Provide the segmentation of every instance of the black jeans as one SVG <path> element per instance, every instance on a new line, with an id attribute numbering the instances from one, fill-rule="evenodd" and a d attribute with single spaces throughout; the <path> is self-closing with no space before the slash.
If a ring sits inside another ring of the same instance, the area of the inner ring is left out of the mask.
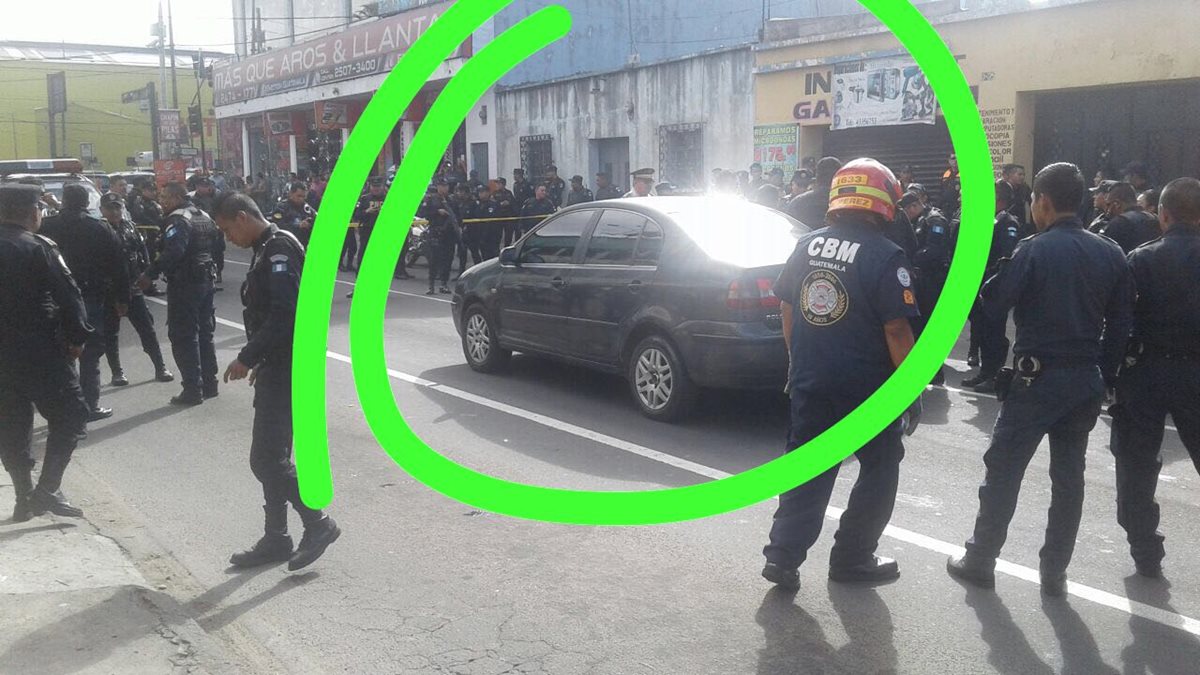
<path id="1" fill-rule="evenodd" d="M 78 434 L 85 430 L 88 412 L 74 368 L 63 356 L 57 362 L 47 365 L 52 371 L 36 381 L 7 381 L 0 384 L 0 459 L 10 475 L 29 471 L 35 463 L 32 451 L 33 414 L 35 409 L 47 420 L 48 426 L 45 455 L 39 486 L 52 493 L 60 489 L 62 477 L 78 442 Z"/>
<path id="2" fill-rule="evenodd" d="M 214 289 L 211 282 L 189 283 L 173 280 L 168 283 L 168 335 L 183 389 L 189 392 L 200 392 L 205 384 L 216 385 L 218 371 L 213 336 L 215 328 Z"/>
<path id="3" fill-rule="evenodd" d="M 1200 362 L 1150 358 L 1122 371 L 1117 390 L 1117 404 L 1112 408 L 1113 420 L 1111 448 L 1116 460 L 1117 511 L 1119 524 L 1125 529 L 1132 556 L 1138 562 L 1152 564 L 1160 562 L 1164 556 L 1163 537 L 1158 531 L 1160 511 L 1155 495 L 1162 462 L 1160 456 L 1167 413 L 1171 415 L 1194 465 L 1200 471 Z"/>
<path id="4" fill-rule="evenodd" d="M 153 317 L 142 294 L 136 292 L 131 299 L 126 317 L 133 326 L 139 337 L 144 352 L 148 355 L 157 371 L 164 369 L 163 355 L 154 326 Z M 110 305 L 105 318 L 105 353 L 111 370 L 114 375 L 123 370 L 120 358 L 119 339 L 121 319 Z"/>
<path id="5" fill-rule="evenodd" d="M 893 424 L 855 453 L 860 465 L 860 472 L 841 520 L 830 558 L 830 567 L 846 567 L 870 562 L 892 514 L 898 487 L 899 465 L 905 454 L 899 424 Z M 836 466 L 812 480 L 782 495 L 764 553 L 768 561 L 789 569 L 798 567 L 806 560 L 808 551 L 819 537 L 840 466 Z M 862 401 L 812 392 L 793 391 L 791 395 L 791 424 L 786 451 L 790 452 L 821 434 L 855 409 Z"/>
<path id="6" fill-rule="evenodd" d="M 1010 342 L 1007 336 L 1008 315 L 1001 317 L 993 317 L 980 308 L 973 318 L 971 324 L 974 330 L 978 332 L 978 341 L 981 372 L 990 376 L 995 375 L 1004 367 L 1008 360 Z"/>
<path id="7" fill-rule="evenodd" d="M 93 331 L 86 340 L 79 363 L 79 380 L 85 401 L 90 409 L 95 409 L 99 406 L 100 388 L 100 361 L 106 350 L 105 328 L 106 324 L 106 301 L 101 297 L 85 297 L 84 302 L 87 314 L 88 323 L 93 327 Z"/>
<path id="8" fill-rule="evenodd" d="M 1049 434 L 1052 492 L 1044 545 L 1040 553 L 1042 571 L 1051 574 L 1064 574 L 1072 557 L 1083 505 L 1085 458 L 1089 434 L 1096 425 L 1105 394 L 1105 386 L 1097 367 L 1048 369 L 1030 383 L 1017 377 L 996 421 L 991 444 L 984 456 L 987 476 L 979 489 L 980 505 L 972 538 L 966 544 L 968 556 L 985 567 L 991 565 L 999 555 L 1006 540 L 1008 527 L 1015 511 L 1024 474 L 1041 441 Z"/>
<path id="9" fill-rule="evenodd" d="M 442 287 L 448 286 L 451 267 L 455 250 L 455 244 L 448 242 L 443 242 L 430 240 L 428 248 L 429 256 L 429 290 L 433 291 L 439 282 Z"/>
<path id="10" fill-rule="evenodd" d="M 291 373 L 286 365 L 262 364 L 257 371 L 254 396 L 254 416 L 250 457 L 251 470 L 262 486 L 268 521 L 289 503 L 306 524 L 321 520 L 323 514 L 304 505 L 300 496 L 296 469 L 292 459 L 293 434 L 291 400 Z M 286 531 L 286 517 L 281 527 Z"/>

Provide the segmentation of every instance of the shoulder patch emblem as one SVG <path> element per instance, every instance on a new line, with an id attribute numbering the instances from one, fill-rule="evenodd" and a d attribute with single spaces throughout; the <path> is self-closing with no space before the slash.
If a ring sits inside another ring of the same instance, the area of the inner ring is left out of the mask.
<path id="1" fill-rule="evenodd" d="M 802 283 L 800 307 L 806 321 L 815 326 L 825 327 L 835 324 L 847 314 L 850 299 L 845 287 L 836 274 L 826 270 L 817 270 L 808 275 Z"/>
<path id="2" fill-rule="evenodd" d="M 904 288 L 911 288 L 912 284 L 912 279 L 911 274 L 908 269 L 901 267 L 897 270 L 897 279 Z"/>
<path id="3" fill-rule="evenodd" d="M 271 262 L 276 263 L 282 263 L 280 262 L 286 263 L 289 258 L 286 254 L 280 254 L 276 255 L 270 257 Z"/>
<path id="4" fill-rule="evenodd" d="M 167 228 L 165 235 L 166 238 L 172 238 L 176 233 L 176 228 L 173 224 Z"/>
<path id="5" fill-rule="evenodd" d="M 916 306 L 916 301 L 915 294 L 910 290 L 905 290 L 903 294 L 903 300 L 906 305 L 912 306 Z"/>

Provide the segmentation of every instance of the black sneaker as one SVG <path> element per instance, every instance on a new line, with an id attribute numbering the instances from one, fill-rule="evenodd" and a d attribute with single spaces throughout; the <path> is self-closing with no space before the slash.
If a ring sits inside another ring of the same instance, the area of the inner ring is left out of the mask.
<path id="1" fill-rule="evenodd" d="M 436 293 L 432 288 L 425 293 L 426 296 L 434 296 L 437 294 Z"/>
<path id="2" fill-rule="evenodd" d="M 219 387 L 218 383 L 215 382 L 203 385 L 202 392 L 203 399 L 211 399 L 219 397 Z"/>
<path id="3" fill-rule="evenodd" d="M 94 422 L 109 418 L 113 416 L 113 410 L 109 408 L 96 407 L 91 410 L 88 415 L 87 422 Z"/>
<path id="4" fill-rule="evenodd" d="M 289 535 L 265 535 L 249 550 L 233 554 L 230 559 L 230 564 L 235 567 L 243 569 L 288 561 L 294 552 L 293 541 Z"/>
<path id="5" fill-rule="evenodd" d="M 123 371 L 117 371 L 112 374 L 111 386 L 118 387 L 124 387 L 129 385 L 129 381 Z"/>
<path id="6" fill-rule="evenodd" d="M 975 386 L 973 390 L 977 393 L 986 394 L 996 394 L 996 378 L 991 378 Z"/>
<path id="7" fill-rule="evenodd" d="M 995 375 L 983 373 L 979 373 L 973 377 L 965 379 L 961 382 L 962 389 L 973 389 L 986 382 L 995 379 Z"/>
<path id="8" fill-rule="evenodd" d="M 174 375 L 164 367 L 165 368 L 157 369 L 155 377 L 156 381 L 162 383 L 169 383 L 174 381 Z"/>
<path id="9" fill-rule="evenodd" d="M 900 574 L 896 561 L 876 556 L 869 562 L 860 565 L 831 567 L 829 571 L 829 579 L 834 582 L 845 583 L 867 583 L 876 584 L 889 582 L 898 579 Z"/>
<path id="10" fill-rule="evenodd" d="M 967 362 L 968 366 L 974 368 L 980 366 L 980 358 L 977 353 L 973 353 L 968 357 Z"/>
<path id="11" fill-rule="evenodd" d="M 291 557 L 288 564 L 288 571 L 296 571 L 308 566 L 322 556 L 328 546 L 333 543 L 340 537 L 341 531 L 333 519 L 327 516 L 326 517 L 306 527 L 300 543 L 295 552 Z"/>
<path id="12" fill-rule="evenodd" d="M 16 497 L 12 518 L 12 523 L 21 523 L 29 521 L 33 516 L 30 507 L 27 494 Z"/>
<path id="13" fill-rule="evenodd" d="M 1148 579 L 1159 579 L 1163 578 L 1163 570 L 1161 562 L 1156 561 L 1154 562 L 1136 562 L 1135 565 L 1137 574 Z"/>
<path id="14" fill-rule="evenodd" d="M 201 405 L 204 401 L 204 398 L 200 392 L 184 390 L 181 394 L 170 399 L 170 404 L 175 406 L 188 407 Z"/>
<path id="15" fill-rule="evenodd" d="M 439 289 L 439 293 L 442 294 L 451 294 L 451 293 L 450 289 L 444 286 Z"/>
<path id="16" fill-rule="evenodd" d="M 786 568 L 771 562 L 767 562 L 764 567 L 761 573 L 762 577 L 768 581 L 784 589 L 794 591 L 800 589 L 800 582 L 797 568 Z"/>
<path id="17" fill-rule="evenodd" d="M 33 516 L 39 516 L 49 512 L 62 517 L 80 518 L 84 515 L 82 510 L 70 504 L 61 491 L 52 494 L 41 488 L 36 488 L 29 496 L 27 500 L 27 507 Z"/>
<path id="18" fill-rule="evenodd" d="M 987 589 L 995 589 L 995 579 L 994 568 L 987 567 L 968 561 L 966 556 L 952 557 L 947 561 L 947 571 L 951 576 L 976 586 Z"/>
<path id="19" fill-rule="evenodd" d="M 1047 573 L 1043 572 L 1040 576 L 1041 586 L 1041 590 L 1044 595 L 1051 597 L 1061 597 L 1065 595 L 1066 589 L 1067 578 L 1065 573 Z"/>

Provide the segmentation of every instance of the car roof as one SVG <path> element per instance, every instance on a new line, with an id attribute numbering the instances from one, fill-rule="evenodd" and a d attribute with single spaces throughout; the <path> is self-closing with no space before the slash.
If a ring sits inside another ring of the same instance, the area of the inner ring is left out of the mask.
<path id="1" fill-rule="evenodd" d="M 715 210 L 727 209 L 735 206 L 739 208 L 787 217 L 785 213 L 734 197 L 702 195 L 703 196 L 673 196 L 633 198 L 626 198 L 585 203 L 562 210 L 608 208 L 619 207 L 646 215 L 678 222 L 706 215 Z"/>

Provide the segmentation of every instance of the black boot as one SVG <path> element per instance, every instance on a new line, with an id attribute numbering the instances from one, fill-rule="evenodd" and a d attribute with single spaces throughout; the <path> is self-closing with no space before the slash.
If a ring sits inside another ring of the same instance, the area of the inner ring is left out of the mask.
<path id="1" fill-rule="evenodd" d="M 10 473 L 15 489 L 15 501 L 12 519 L 14 523 L 26 522 L 32 518 L 32 513 L 29 507 L 28 501 L 30 494 L 34 491 L 30 468 L 26 467 Z"/>
<path id="2" fill-rule="evenodd" d="M 995 373 L 988 373 L 980 371 L 976 376 L 963 380 L 961 384 L 962 387 L 968 389 L 972 389 L 984 383 L 995 379 Z"/>
<path id="3" fill-rule="evenodd" d="M 325 552 L 326 548 L 340 537 L 341 531 L 333 519 L 326 516 L 319 520 L 305 525 L 305 530 L 300 543 L 294 554 L 289 561 L 288 567 L 289 571 L 294 571 L 304 568 L 316 561 Z"/>
<path id="4" fill-rule="evenodd" d="M 156 371 L 155 380 L 161 383 L 169 383 L 174 381 L 174 375 L 163 366 L 156 366 Z"/>
<path id="5" fill-rule="evenodd" d="M 264 506 L 265 520 L 265 534 L 251 549 L 232 555 L 229 563 L 235 567 L 245 569 L 289 560 L 293 552 L 293 541 L 287 532 L 287 505 L 278 506 Z"/>
<path id="6" fill-rule="evenodd" d="M 889 582 L 898 579 L 900 574 L 896 561 L 886 558 L 875 556 L 870 561 L 855 565 L 844 566 L 846 565 L 831 566 L 829 572 L 829 579 L 834 582 L 845 583 L 855 583 L 878 584 Z"/>
<path id="7" fill-rule="evenodd" d="M 28 509 L 32 515 L 39 516 L 49 512 L 62 517 L 79 518 L 83 517 L 83 511 L 69 503 L 61 491 L 50 492 L 39 486 L 30 495 L 27 500 Z"/>
<path id="8" fill-rule="evenodd" d="M 947 563 L 947 570 L 950 575 L 961 580 L 976 586 L 987 589 L 994 589 L 995 583 L 994 561 L 986 562 L 973 559 L 969 554 L 959 557 L 951 557 Z"/>
<path id="9" fill-rule="evenodd" d="M 200 391 L 190 390 L 185 388 L 178 396 L 171 398 L 170 404 L 176 406 L 196 406 L 200 405 L 205 401 Z"/>
<path id="10" fill-rule="evenodd" d="M 795 591 L 800 588 L 800 581 L 797 568 L 786 568 L 775 563 L 771 562 L 766 562 L 762 571 L 762 577 L 768 581 L 786 590 Z"/>
<path id="11" fill-rule="evenodd" d="M 128 386 L 129 382 L 123 370 L 119 369 L 114 370 L 112 375 L 111 386 L 120 387 Z"/>
<path id="12" fill-rule="evenodd" d="M 217 398 L 219 395 L 219 386 L 218 382 L 214 380 L 215 381 L 204 383 L 202 391 L 203 398 L 208 399 Z"/>

